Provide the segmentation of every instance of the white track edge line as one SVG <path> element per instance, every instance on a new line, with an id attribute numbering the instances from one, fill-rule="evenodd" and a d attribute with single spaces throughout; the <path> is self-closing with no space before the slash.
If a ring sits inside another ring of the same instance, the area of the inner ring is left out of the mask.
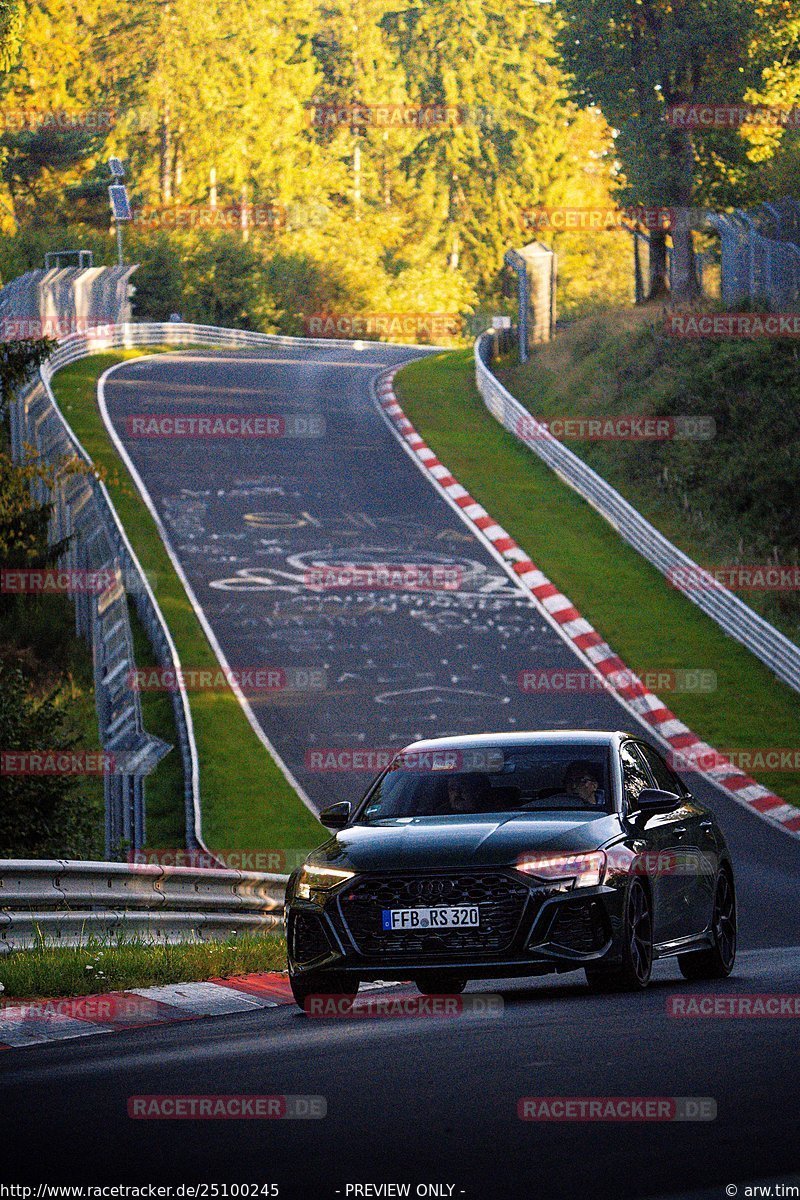
<path id="1" fill-rule="evenodd" d="M 229 684 L 243 711 L 250 726 L 287 781 L 313 816 L 318 817 L 317 811 L 305 790 L 293 774 L 259 724 L 250 704 L 232 673 L 224 653 L 208 621 L 173 547 L 166 529 L 158 513 L 148 490 L 111 422 L 105 400 L 105 382 L 108 377 L 119 369 L 152 355 L 142 355 L 111 366 L 101 377 L 97 385 L 98 404 L 105 427 L 137 488 L 156 525 L 172 564 L 185 590 L 188 599 L 218 661 L 228 678 Z"/>

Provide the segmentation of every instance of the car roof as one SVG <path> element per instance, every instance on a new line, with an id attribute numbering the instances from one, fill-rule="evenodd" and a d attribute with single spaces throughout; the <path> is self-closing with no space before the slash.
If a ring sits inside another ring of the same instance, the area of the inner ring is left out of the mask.
<path id="1" fill-rule="evenodd" d="M 542 730 L 538 731 L 501 732 L 423 739 L 408 744 L 404 750 L 428 750 L 450 748 L 469 749 L 484 746 L 505 747 L 545 745 L 582 747 L 602 745 L 615 746 L 622 740 L 636 735 L 623 731 L 583 730 Z"/>

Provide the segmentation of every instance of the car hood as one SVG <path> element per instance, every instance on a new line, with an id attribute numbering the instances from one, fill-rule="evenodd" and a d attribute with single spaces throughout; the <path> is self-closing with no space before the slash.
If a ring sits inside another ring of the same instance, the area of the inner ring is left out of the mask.
<path id="1" fill-rule="evenodd" d="M 601 848 L 621 833 L 619 817 L 607 814 L 554 812 L 534 815 L 507 814 L 473 815 L 386 820 L 372 825 L 356 825 L 343 830 L 313 854 L 309 861 L 319 865 L 332 864 L 361 872 L 407 869 L 513 865 L 519 857 L 534 851 L 562 851 L 577 852 Z"/>

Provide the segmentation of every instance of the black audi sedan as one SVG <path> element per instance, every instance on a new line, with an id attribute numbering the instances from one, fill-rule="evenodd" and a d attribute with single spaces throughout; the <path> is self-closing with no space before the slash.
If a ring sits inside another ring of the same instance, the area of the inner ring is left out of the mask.
<path id="1" fill-rule="evenodd" d="M 469 980 L 584 970 L 590 987 L 599 990 L 635 990 L 647 987 L 655 959 L 675 956 L 686 979 L 724 978 L 731 973 L 736 953 L 736 905 L 733 870 L 724 836 L 712 813 L 694 798 L 681 778 L 649 743 L 629 733 L 564 731 L 450 737 L 416 742 L 399 753 L 354 807 L 343 801 L 323 810 L 320 820 L 335 833 L 290 876 L 285 901 L 290 980 L 295 999 L 302 1007 L 310 994 L 356 995 L 360 981 L 411 979 L 422 993 L 461 992 Z"/>

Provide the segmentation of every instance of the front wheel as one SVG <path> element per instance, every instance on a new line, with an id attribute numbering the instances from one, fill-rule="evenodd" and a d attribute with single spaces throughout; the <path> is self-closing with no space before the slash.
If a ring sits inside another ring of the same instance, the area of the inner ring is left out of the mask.
<path id="1" fill-rule="evenodd" d="M 653 957 L 653 930 L 652 907 L 649 894 L 639 879 L 634 879 L 628 889 L 624 908 L 622 964 L 613 967 L 587 966 L 585 970 L 588 984 L 593 991 L 639 991 L 647 987 L 652 973 Z"/>
<path id="2" fill-rule="evenodd" d="M 711 948 L 678 956 L 678 966 L 684 978 L 689 981 L 727 978 L 731 973 L 735 962 L 737 941 L 737 924 L 735 892 L 732 878 L 727 870 L 721 870 L 717 878 L 711 928 L 713 943 Z"/>
<path id="3" fill-rule="evenodd" d="M 460 994 L 466 989 L 467 979 L 461 976 L 439 973 L 415 980 L 415 985 L 420 993 L 427 995 Z"/>
<path id="4" fill-rule="evenodd" d="M 298 976 L 289 975 L 289 981 L 292 993 L 296 1003 L 305 1010 L 306 1002 L 310 996 L 333 996 L 342 997 L 345 1005 L 352 1004 L 358 994 L 358 983 L 353 984 L 352 980 L 342 973 L 330 972 L 321 975 L 309 975 L 305 974 Z"/>

